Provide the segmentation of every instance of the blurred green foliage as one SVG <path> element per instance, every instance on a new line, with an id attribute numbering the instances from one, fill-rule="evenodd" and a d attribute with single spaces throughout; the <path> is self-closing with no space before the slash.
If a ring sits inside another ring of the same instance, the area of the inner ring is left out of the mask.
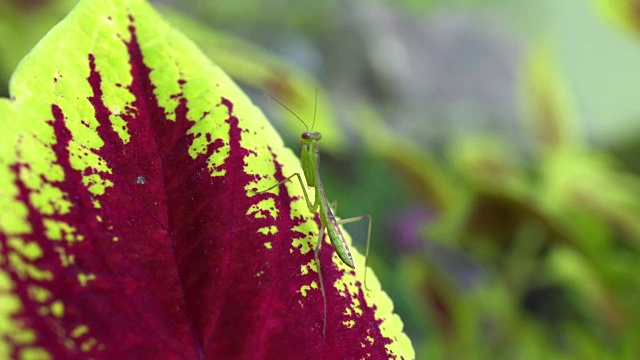
<path id="1" fill-rule="evenodd" d="M 0 88 L 0 96 L 8 96 L 7 84 L 10 75 L 17 64 L 42 37 L 59 21 L 66 15 L 76 2 L 72 0 L 49 1 L 43 0 L 22 1 L 0 0 L 0 45 L 0 84 L 4 84 Z"/>
<path id="2" fill-rule="evenodd" d="M 403 26 L 452 12 L 451 2 L 406 0 L 383 5 L 360 1 L 334 2 L 249 1 L 208 2 L 196 1 L 172 4 L 188 17 L 164 8 L 169 20 L 197 42 L 210 57 L 243 85 L 271 93 L 304 119 L 312 118 L 315 88 L 319 90 L 317 129 L 324 132 L 322 166 L 328 196 L 339 201 L 339 214 L 346 217 L 370 213 L 375 218 L 370 264 L 391 296 L 421 359 L 640 359 L 640 279 L 640 163 L 638 159 L 640 128 L 635 120 L 640 116 L 635 68 L 640 55 L 638 0 L 604 1 L 458 1 L 453 5 L 465 5 L 465 13 L 495 11 L 506 15 L 505 31 L 522 33 L 513 63 L 518 72 L 512 84 L 514 116 L 507 121 L 524 124 L 521 134 L 501 133 L 490 127 L 481 132 L 471 126 L 477 112 L 463 112 L 463 126 L 473 130 L 462 133 L 441 132 L 441 147 L 427 141 L 437 124 L 451 120 L 437 112 L 410 113 L 415 124 L 400 121 L 412 109 L 402 94 L 413 95 L 418 103 L 431 97 L 419 87 L 402 91 L 406 78 L 394 83 L 403 69 L 419 82 L 429 76 L 403 64 L 398 71 L 380 74 L 378 56 L 401 53 L 392 41 L 376 49 L 366 29 L 355 42 L 347 42 L 360 25 L 356 18 L 373 12 L 378 7 L 401 14 L 395 21 L 375 23 L 381 32 L 372 34 L 377 39 L 399 29 L 419 39 L 408 48 L 421 47 L 422 27 Z M 1 48 L 0 79 L 5 80 L 16 62 L 63 13 L 69 2 L 42 1 L 28 7 L 0 0 L 0 34 L 11 35 Z M 311 42 L 328 58 L 318 68 L 297 68 L 283 58 L 300 53 L 283 51 L 288 38 L 295 44 Z M 278 105 L 256 92 L 256 101 L 286 121 L 279 124 L 295 148 L 302 125 Z M 358 247 L 364 246 L 365 228 L 349 227 Z M 329 91 L 313 78 L 322 77 Z M 192 20 L 215 24 L 215 29 Z M 514 23 L 530 24 L 526 30 Z M 443 78 L 455 81 L 455 73 Z"/>

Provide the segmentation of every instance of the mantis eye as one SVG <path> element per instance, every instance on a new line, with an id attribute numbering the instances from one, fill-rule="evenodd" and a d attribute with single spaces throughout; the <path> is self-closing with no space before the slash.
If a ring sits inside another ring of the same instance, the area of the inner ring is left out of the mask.
<path id="1" fill-rule="evenodd" d="M 317 132 L 305 132 L 301 134 L 301 139 L 304 140 L 313 140 L 317 141 L 321 139 L 322 137 L 321 133 Z"/>

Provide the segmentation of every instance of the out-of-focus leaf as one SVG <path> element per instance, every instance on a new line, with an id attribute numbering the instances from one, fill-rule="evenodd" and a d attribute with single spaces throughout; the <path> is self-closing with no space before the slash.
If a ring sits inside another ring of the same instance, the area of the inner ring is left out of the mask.
<path id="1" fill-rule="evenodd" d="M 373 153 L 384 158 L 396 168 L 420 199 L 434 207 L 438 213 L 445 213 L 451 211 L 454 207 L 459 206 L 465 194 L 456 187 L 452 178 L 448 176 L 437 162 L 428 152 L 410 140 L 399 136 L 386 124 L 379 114 L 370 104 L 362 103 L 356 106 L 357 111 L 352 118 L 357 119 L 351 123 L 357 128 L 365 146 Z"/>
<path id="2" fill-rule="evenodd" d="M 635 86 L 640 80 L 640 72 L 633 71 L 640 60 L 640 49 L 637 36 L 629 32 L 623 33 L 620 28 L 603 19 L 601 10 L 596 2 L 601 0 L 564 0 L 520 1 L 516 4 L 509 0 L 499 0 L 494 3 L 506 21 L 525 31 L 519 35 L 530 34 L 528 42 L 535 44 L 540 41 L 551 49 L 554 67 L 558 70 L 565 87 L 569 89 L 576 122 L 571 126 L 577 126 L 580 133 L 574 134 L 609 145 L 616 145 L 620 140 L 631 141 L 640 130 L 640 122 L 636 118 L 640 111 L 640 102 L 635 101 L 640 95 L 640 88 Z M 602 4 L 613 7 L 626 7 L 637 0 L 602 0 Z M 639 11 L 633 11 L 628 14 L 637 17 Z"/>
<path id="3" fill-rule="evenodd" d="M 320 83 L 305 73 L 265 50 L 234 35 L 218 31 L 168 9 L 164 7 L 163 12 L 171 22 L 188 36 L 213 60 L 234 79 L 240 82 L 263 90 L 283 103 L 311 127 L 315 111 L 316 117 L 314 130 L 323 133 L 322 146 L 323 151 L 338 153 L 344 150 L 346 138 L 334 115 L 329 101 Z M 303 124 L 281 105 L 265 97 L 266 102 L 273 102 L 273 107 L 282 119 L 286 120 L 286 130 L 297 139 L 302 132 L 306 130 Z M 317 110 L 315 100 L 316 90 L 318 91 Z"/>
<path id="4" fill-rule="evenodd" d="M 578 253 L 570 249 L 559 247 L 554 250 L 550 256 L 548 266 L 555 276 L 562 280 L 567 287 L 571 288 L 580 294 L 579 300 L 591 309 L 589 313 L 594 315 L 602 323 L 606 325 L 609 330 L 620 330 L 626 320 L 618 303 L 613 295 L 604 282 L 600 271 L 592 266 Z"/>
<path id="5" fill-rule="evenodd" d="M 635 33 L 636 36 L 640 34 L 640 1 L 636 0 L 618 0 L 614 1 L 606 0 L 595 0 L 595 3 L 599 11 L 603 16 L 605 18 L 624 30 Z"/>
<path id="6" fill-rule="evenodd" d="M 517 164 L 517 160 L 512 152 L 508 149 L 506 144 L 495 138 L 481 137 L 468 137 L 452 141 L 449 152 L 450 161 L 456 169 L 465 179 L 471 185 L 479 190 L 496 193 L 507 194 L 519 197 L 529 196 L 529 189 L 530 185 L 525 173 Z"/>
<path id="7" fill-rule="evenodd" d="M 224 358 L 412 358 L 414 353 L 388 297 L 380 290 L 376 277 L 369 273 L 369 292 L 361 287 L 362 268 L 357 274 L 341 264 L 330 246 L 324 245 L 320 254 L 329 307 L 326 336 L 322 336 L 323 306 L 312 249 L 318 233 L 318 218 L 309 214 L 297 183 L 282 184 L 273 192 L 256 194 L 255 189 L 264 189 L 299 169 L 298 160 L 239 88 L 186 38 L 171 28 L 142 0 L 92 1 L 82 1 L 23 61 L 10 80 L 11 99 L 0 99 L 0 303 L 0 358 L 72 359 L 77 358 L 165 358 L 169 359 Z M 353 253 L 357 266 L 364 263 L 362 255 Z"/>
<path id="8" fill-rule="evenodd" d="M 535 136 L 536 143 L 544 152 L 570 145 L 577 144 L 576 131 L 576 123 L 574 105 L 569 88 L 564 82 L 562 74 L 554 60 L 553 53 L 549 45 L 544 44 L 537 47 L 532 51 L 524 68 L 524 78 L 522 96 L 523 107 L 526 119 L 531 127 L 532 131 Z"/>
<path id="9" fill-rule="evenodd" d="M 541 205 L 551 216 L 559 216 L 570 209 L 577 209 L 588 212 L 597 218 L 604 219 L 627 234 L 631 246 L 640 249 L 640 181 L 631 175 L 616 169 L 612 160 L 602 155 L 584 151 L 568 151 L 556 152 L 546 160 L 543 166 L 544 179 L 539 194 L 539 201 Z"/>

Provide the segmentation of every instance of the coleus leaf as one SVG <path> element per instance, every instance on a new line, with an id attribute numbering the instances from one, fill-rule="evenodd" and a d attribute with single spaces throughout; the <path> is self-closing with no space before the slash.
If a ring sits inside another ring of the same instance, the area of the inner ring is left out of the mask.
<path id="1" fill-rule="evenodd" d="M 296 114 L 316 117 L 314 130 L 323 133 L 322 151 L 337 156 L 344 155 L 346 146 L 346 137 L 331 107 L 326 91 L 320 83 L 304 72 L 264 49 L 241 38 L 212 28 L 168 8 L 161 8 L 162 16 L 182 31 L 207 55 L 215 59 L 216 63 L 233 79 L 242 84 L 260 88 L 281 101 Z M 282 130 L 290 132 L 289 137 L 297 138 L 300 134 L 300 122 L 283 107 L 275 105 L 272 110 L 277 111 L 285 122 Z"/>
<path id="2" fill-rule="evenodd" d="M 240 89 L 187 39 L 169 26 L 142 0 L 81 1 L 68 17 L 52 30 L 21 63 L 10 82 L 11 99 L 0 99 L 0 348 L 0 358 L 72 359 L 77 358 L 249 359 L 272 358 L 413 358 L 413 350 L 390 301 L 370 272 L 368 279 L 370 291 L 362 289 L 363 268 L 356 273 L 342 266 L 328 243 L 320 250 L 329 306 L 326 336 L 322 335 L 323 307 L 312 250 L 318 231 L 318 218 L 308 213 L 298 183 L 284 183 L 271 192 L 255 194 L 300 169 L 297 159 Z M 363 257 L 354 252 L 355 264 L 363 264 Z"/>

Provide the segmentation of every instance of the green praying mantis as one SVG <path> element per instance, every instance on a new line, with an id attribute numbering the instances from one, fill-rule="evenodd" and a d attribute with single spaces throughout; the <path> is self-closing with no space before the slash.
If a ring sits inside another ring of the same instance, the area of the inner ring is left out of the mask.
<path id="1" fill-rule="evenodd" d="M 339 225 L 351 223 L 368 219 L 368 229 L 364 269 L 365 269 L 364 282 L 366 289 L 366 273 L 372 223 L 371 215 L 366 215 L 337 220 L 333 213 L 336 209 L 335 201 L 331 207 L 326 195 L 320 173 L 320 153 L 318 144 L 322 137 L 322 133 L 312 131 L 315 123 L 317 104 L 317 91 L 316 89 L 313 122 L 310 130 L 305 122 L 296 114 L 281 102 L 269 94 L 264 93 L 278 103 L 303 123 L 307 131 L 303 132 L 300 137 L 302 147 L 300 159 L 307 186 L 305 186 L 299 172 L 293 174 L 262 192 L 266 192 L 296 176 L 303 191 L 309 212 L 314 215 L 318 210 L 321 224 L 314 254 L 324 306 L 323 331 L 323 337 L 326 333 L 327 319 L 327 302 L 320 262 L 318 255 L 326 231 L 329 236 L 330 241 L 342 262 L 351 268 L 355 269 L 354 260 Z M 315 195 L 313 205 L 309 199 L 307 187 L 313 188 Z"/>

